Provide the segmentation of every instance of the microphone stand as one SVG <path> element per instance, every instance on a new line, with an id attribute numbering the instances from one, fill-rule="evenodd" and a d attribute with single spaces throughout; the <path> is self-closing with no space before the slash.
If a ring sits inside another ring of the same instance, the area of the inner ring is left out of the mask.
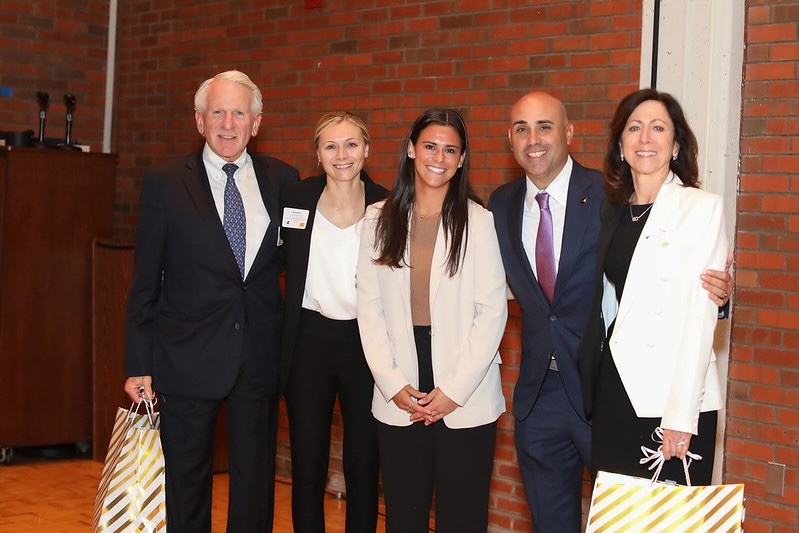
<path id="1" fill-rule="evenodd" d="M 37 92 L 37 100 L 40 108 L 39 113 L 39 126 L 38 147 L 45 147 L 45 131 L 46 111 L 49 104 L 49 94 L 45 92 Z"/>
<path id="2" fill-rule="evenodd" d="M 72 145 L 71 140 L 71 135 L 73 116 L 73 110 L 76 103 L 76 99 L 74 95 L 68 93 L 64 95 L 64 100 L 66 107 L 66 126 L 65 143 L 61 147 L 65 149 L 80 150 L 77 146 Z"/>

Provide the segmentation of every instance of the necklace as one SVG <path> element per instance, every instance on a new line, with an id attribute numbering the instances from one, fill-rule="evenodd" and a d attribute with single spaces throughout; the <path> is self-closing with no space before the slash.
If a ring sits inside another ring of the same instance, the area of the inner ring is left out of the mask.
<path id="1" fill-rule="evenodd" d="M 637 216 L 633 215 L 632 206 L 632 204 L 629 204 L 629 208 L 632 222 L 637 222 L 651 209 L 654 204 L 650 204 L 641 214 Z"/>

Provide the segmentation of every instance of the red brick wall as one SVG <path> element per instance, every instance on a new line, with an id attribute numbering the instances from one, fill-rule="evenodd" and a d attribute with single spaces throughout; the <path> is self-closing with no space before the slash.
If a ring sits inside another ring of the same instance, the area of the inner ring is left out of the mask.
<path id="1" fill-rule="evenodd" d="M 799 158 L 799 112 L 797 108 L 799 56 L 799 1 L 748 0 L 741 140 L 741 168 L 736 251 L 736 288 L 729 387 L 725 474 L 726 482 L 746 482 L 746 533 L 798 531 L 799 527 L 799 322 Z M 768 462 L 786 464 L 785 496 L 767 494 L 765 484 Z"/>
<path id="2" fill-rule="evenodd" d="M 513 101 L 530 88 L 545 88 L 565 100 L 577 133 L 571 150 L 585 165 L 598 166 L 603 149 L 606 122 L 618 98 L 638 85 L 641 0 L 484 0 L 412 1 L 374 0 L 358 3 L 328 0 L 322 9 L 305 9 L 302 1 L 255 1 L 125 0 L 119 9 L 113 149 L 121 157 L 117 181 L 116 236 L 128 240 L 135 235 L 139 182 L 144 167 L 201 146 L 191 112 L 193 92 L 201 81 L 222 69 L 241 68 L 263 88 L 266 100 L 263 127 L 254 148 L 288 160 L 308 176 L 316 170 L 311 140 L 314 123 L 323 110 L 348 107 L 366 118 L 375 142 L 367 167 L 379 181 L 390 185 L 406 128 L 421 110 L 432 105 L 451 105 L 464 111 L 472 138 L 473 178 L 482 195 L 519 174 L 507 147 L 505 118 Z M 772 533 L 796 530 L 799 495 L 797 476 L 799 411 L 799 297 L 796 181 L 797 95 L 797 28 L 799 1 L 748 0 L 740 197 L 736 251 L 737 270 L 725 480 L 747 482 L 747 531 Z M 72 2 L 3 0 L 0 18 L 0 85 L 13 88 L 14 98 L 0 97 L 0 130 L 37 129 L 36 90 L 47 90 L 52 96 L 47 136 L 63 136 L 63 92 L 78 96 L 74 137 L 98 147 L 101 140 L 107 1 Z M 501 418 L 492 495 L 492 530 L 530 531 L 513 449 L 511 417 Z M 504 387 L 509 400 L 518 367 L 518 309 L 511 305 L 511 317 L 502 347 Z M 766 495 L 763 481 L 768 460 L 787 464 L 785 497 Z M 288 472 L 286 425 L 281 428 L 280 466 Z M 340 439 L 333 444 L 333 468 L 340 469 Z"/>
<path id="3" fill-rule="evenodd" d="M 102 151 L 102 134 L 105 99 L 105 75 L 107 54 L 108 2 L 104 0 L 87 0 L 71 2 L 60 0 L 2 0 L 0 12 L 0 86 L 11 89 L 12 97 L 0 96 L 0 131 L 14 131 L 33 130 L 36 140 L 39 134 L 39 107 L 36 97 L 37 92 L 48 92 L 50 100 L 45 129 L 45 137 L 65 140 L 66 109 L 63 95 L 70 92 L 78 99 L 73 114 L 71 137 L 73 142 L 90 145 L 92 151 Z"/>
<path id="4" fill-rule="evenodd" d="M 473 180 L 483 195 L 518 173 L 507 146 L 505 117 L 510 104 L 529 88 L 546 88 L 567 100 L 578 131 L 575 152 L 585 163 L 596 164 L 604 142 L 602 135 L 614 100 L 638 82 L 640 1 L 582 1 L 536 2 L 537 7 L 527 7 L 528 2 L 510 2 L 519 6 L 485 8 L 491 1 L 372 1 L 357 9 L 351 2 L 327 1 L 322 9 L 305 9 L 303 3 L 283 0 L 264 7 L 258 1 L 210 1 L 202 2 L 128 0 L 120 6 L 114 148 L 120 155 L 118 236 L 134 236 L 139 181 L 143 167 L 175 154 L 194 150 L 201 142 L 192 122 L 192 96 L 200 82 L 216 72 L 236 67 L 248 73 L 262 88 L 266 103 L 256 149 L 283 158 L 308 175 L 317 170 L 311 140 L 316 119 L 327 110 L 344 108 L 356 111 L 366 119 L 375 142 L 367 167 L 383 184 L 392 182 L 401 142 L 412 120 L 425 108 L 435 105 L 453 106 L 465 112 L 472 140 Z"/>

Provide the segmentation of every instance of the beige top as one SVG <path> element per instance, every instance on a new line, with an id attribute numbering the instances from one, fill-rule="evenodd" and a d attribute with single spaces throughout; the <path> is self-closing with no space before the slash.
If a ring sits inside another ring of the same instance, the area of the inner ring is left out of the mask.
<path id="1" fill-rule="evenodd" d="M 433 217 L 422 218 L 414 211 L 411 222 L 410 234 L 409 255 L 411 267 L 410 274 L 410 285 L 412 320 L 414 326 L 431 326 L 430 302 L 429 297 L 432 259 L 439 227 L 440 214 Z"/>

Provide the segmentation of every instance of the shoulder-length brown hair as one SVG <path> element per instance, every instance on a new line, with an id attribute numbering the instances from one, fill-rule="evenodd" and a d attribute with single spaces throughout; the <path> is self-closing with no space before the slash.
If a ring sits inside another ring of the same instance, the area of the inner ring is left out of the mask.
<path id="1" fill-rule="evenodd" d="M 614 205 L 623 206 L 628 204 L 633 191 L 632 175 L 629 165 L 621 159 L 620 141 L 630 116 L 639 105 L 650 100 L 659 102 L 664 105 L 673 124 L 675 141 L 679 147 L 677 158 L 670 162 L 670 170 L 679 177 L 686 187 L 698 187 L 698 149 L 696 139 L 688 124 L 680 105 L 672 95 L 649 88 L 633 92 L 621 100 L 611 121 L 606 154 L 604 160 L 604 180 L 608 201 Z"/>
<path id="2" fill-rule="evenodd" d="M 468 180 L 470 149 L 464 120 L 456 110 L 444 108 L 433 108 L 426 111 L 416 119 L 403 142 L 400 154 L 400 164 L 394 185 L 385 202 L 376 224 L 375 239 L 378 254 L 375 263 L 397 269 L 405 266 L 404 259 L 410 227 L 410 218 L 415 202 L 415 169 L 414 162 L 408 155 L 408 146 L 417 142 L 421 132 L 430 126 L 435 125 L 452 127 L 459 135 L 462 147 L 461 153 L 465 153 L 463 164 L 456 171 L 449 183 L 442 207 L 441 216 L 445 239 L 448 246 L 447 265 L 447 272 L 450 277 L 454 276 L 458 271 L 462 257 L 465 252 L 468 233 L 468 223 L 469 199 L 481 205 L 483 204 L 471 187 Z"/>

